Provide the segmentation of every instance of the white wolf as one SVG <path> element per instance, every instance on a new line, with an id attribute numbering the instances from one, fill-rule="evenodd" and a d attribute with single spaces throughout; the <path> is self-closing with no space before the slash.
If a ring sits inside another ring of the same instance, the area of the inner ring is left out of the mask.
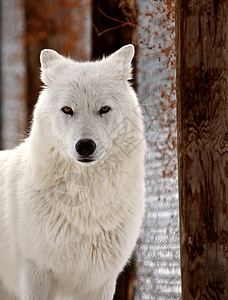
<path id="1" fill-rule="evenodd" d="M 111 55 L 95 62 L 77 62 L 63 56 L 52 50 L 42 50 L 41 55 L 41 78 L 45 86 L 41 93 L 35 108 L 30 135 L 23 143 L 13 150 L 1 151 L 0 156 L 0 279 L 4 288 L 0 294 L 9 293 L 2 300 L 12 296 L 17 299 L 28 300 L 74 299 L 81 300 L 109 300 L 113 298 L 117 276 L 128 260 L 135 246 L 143 216 L 144 206 L 144 160 L 145 144 L 142 118 L 136 95 L 128 82 L 131 77 L 131 61 L 134 54 L 134 47 L 128 44 Z"/>

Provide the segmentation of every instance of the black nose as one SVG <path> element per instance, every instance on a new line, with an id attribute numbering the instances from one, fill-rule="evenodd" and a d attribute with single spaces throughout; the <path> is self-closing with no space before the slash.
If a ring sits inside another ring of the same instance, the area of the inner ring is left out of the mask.
<path id="1" fill-rule="evenodd" d="M 94 141 L 90 139 L 82 139 L 77 142 L 75 147 L 77 152 L 81 155 L 84 156 L 92 155 L 94 152 L 96 148 L 96 145 Z"/>

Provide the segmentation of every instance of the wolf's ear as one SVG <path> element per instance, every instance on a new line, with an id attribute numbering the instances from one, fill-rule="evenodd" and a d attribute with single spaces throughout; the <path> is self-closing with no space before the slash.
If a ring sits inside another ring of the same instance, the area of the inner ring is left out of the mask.
<path id="1" fill-rule="evenodd" d="M 129 44 L 124 46 L 112 54 L 110 57 L 113 61 L 115 64 L 120 65 L 122 66 L 122 70 L 124 78 L 127 80 L 131 79 L 132 77 L 132 69 L 131 62 L 134 56 L 135 52 L 134 47 L 132 44 Z"/>
<path id="2" fill-rule="evenodd" d="M 48 68 L 52 66 L 55 61 L 62 60 L 65 58 L 59 54 L 55 51 L 50 49 L 43 49 L 40 54 L 40 58 L 41 68 Z"/>
<path id="3" fill-rule="evenodd" d="M 61 55 L 56 52 L 56 51 L 49 49 L 43 49 L 40 54 L 41 72 L 41 79 L 43 83 L 48 84 L 52 81 L 52 79 L 53 69 L 51 73 L 51 69 L 52 69 L 56 67 L 62 62 L 66 59 Z"/>

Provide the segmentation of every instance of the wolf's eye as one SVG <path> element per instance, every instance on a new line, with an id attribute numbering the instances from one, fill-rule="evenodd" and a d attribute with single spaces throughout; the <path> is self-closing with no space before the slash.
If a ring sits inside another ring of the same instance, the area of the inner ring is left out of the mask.
<path id="1" fill-rule="evenodd" d="M 110 107 L 106 105 L 106 106 L 101 107 L 100 111 L 99 109 L 99 114 L 101 115 L 106 113 L 110 111 L 111 109 L 111 107 Z"/>
<path id="2" fill-rule="evenodd" d="M 70 107 L 66 106 L 62 108 L 62 111 L 66 114 L 68 114 L 72 116 L 73 115 L 73 111 Z"/>

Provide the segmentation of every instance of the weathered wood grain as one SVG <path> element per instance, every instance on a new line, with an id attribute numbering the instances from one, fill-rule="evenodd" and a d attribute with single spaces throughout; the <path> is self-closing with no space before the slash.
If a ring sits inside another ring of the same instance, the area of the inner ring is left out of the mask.
<path id="1" fill-rule="evenodd" d="M 182 280 L 182 300 L 201 299 L 228 299 L 228 35 L 228 0 L 176 0 L 176 31 L 177 53 L 177 95 L 178 117 L 178 144 L 179 176 L 181 248 Z"/>

